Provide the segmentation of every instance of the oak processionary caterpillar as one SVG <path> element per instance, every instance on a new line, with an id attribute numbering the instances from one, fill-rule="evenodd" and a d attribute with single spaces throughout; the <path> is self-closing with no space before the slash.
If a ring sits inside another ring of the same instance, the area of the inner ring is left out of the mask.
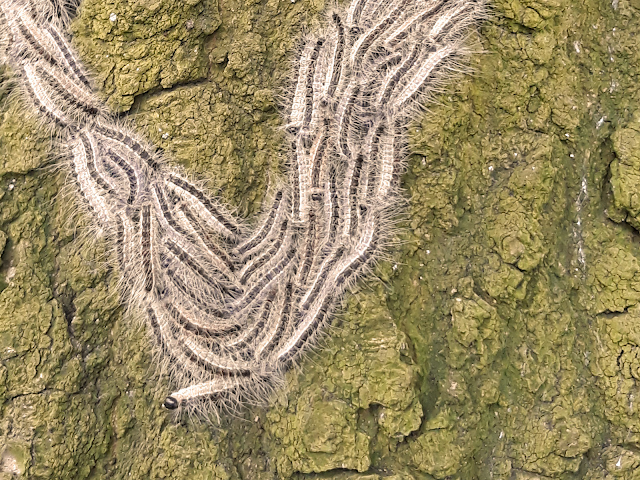
<path id="1" fill-rule="evenodd" d="M 290 156 L 287 175 L 270 194 L 256 225 L 248 226 L 175 167 L 131 128 L 120 123 L 93 92 L 89 76 L 67 38 L 65 8 L 53 0 L 0 0 L 0 55 L 15 73 L 15 89 L 61 140 L 58 146 L 76 184 L 80 202 L 86 205 L 95 231 L 105 235 L 121 272 L 121 294 L 131 314 L 145 316 L 165 369 L 178 389 L 167 396 L 163 405 L 170 410 L 182 407 L 206 413 L 245 402 L 263 402 L 274 388 L 282 384 L 285 371 L 297 362 L 328 325 L 346 290 L 368 271 L 388 243 L 400 198 L 399 181 L 407 155 L 405 133 L 408 122 L 421 112 L 421 102 L 438 87 L 450 71 L 460 70 L 459 59 L 468 53 L 464 45 L 469 32 L 485 15 L 484 0 L 355 0 L 346 8 L 329 9 L 322 30 L 303 38 L 292 79 L 292 96 L 283 110 Z"/>

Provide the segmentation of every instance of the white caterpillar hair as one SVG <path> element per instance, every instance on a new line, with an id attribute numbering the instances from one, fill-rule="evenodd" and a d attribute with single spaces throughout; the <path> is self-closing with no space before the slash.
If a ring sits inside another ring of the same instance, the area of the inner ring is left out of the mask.
<path id="1" fill-rule="evenodd" d="M 59 147 L 96 231 L 104 232 L 121 273 L 121 291 L 130 313 L 146 317 L 161 366 L 170 372 L 177 389 L 165 398 L 164 406 L 209 412 L 247 402 L 262 402 L 275 387 L 282 384 L 284 371 L 299 360 L 329 324 L 345 292 L 368 270 L 387 246 L 400 199 L 399 180 L 406 162 L 406 124 L 419 113 L 426 96 L 433 93 L 450 71 L 459 71 L 468 33 L 485 15 L 484 0 L 355 0 L 347 7 L 328 10 L 323 29 L 302 39 L 284 114 L 289 161 L 287 175 L 273 188 L 257 221 L 251 228 L 166 159 L 130 127 L 117 120 L 93 92 L 91 79 L 66 37 L 67 5 L 48 0 L 0 0 L 1 57 L 15 71 L 17 89 L 25 101 L 61 139 Z"/>

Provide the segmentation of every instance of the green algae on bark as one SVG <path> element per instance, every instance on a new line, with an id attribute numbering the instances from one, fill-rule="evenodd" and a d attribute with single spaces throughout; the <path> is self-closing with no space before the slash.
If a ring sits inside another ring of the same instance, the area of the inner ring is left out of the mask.
<path id="1" fill-rule="evenodd" d="M 411 204 L 400 248 L 375 272 L 385 283 L 368 282 L 349 300 L 336 330 L 299 370 L 288 374 L 288 388 L 276 395 L 272 406 L 224 414 L 220 427 L 172 417 L 159 407 L 167 380 L 154 369 L 147 336 L 132 319 L 123 317 L 115 291 L 117 273 L 103 268 L 104 244 L 86 241 L 76 223 L 72 196 L 58 194 L 65 179 L 42 170 L 50 150 L 47 134 L 22 121 L 14 104 L 5 104 L 0 119 L 0 221 L 2 256 L 0 275 L 0 475 L 33 478 L 158 478 L 406 480 L 413 479 L 632 479 L 640 476 L 639 349 L 640 303 L 637 184 L 638 144 L 640 6 L 636 0 L 495 0 L 491 19 L 479 30 L 483 53 L 472 58 L 473 75 L 461 78 L 411 129 L 413 155 L 404 181 Z M 151 2 L 85 0 L 73 25 L 74 40 L 112 106 L 130 114 L 149 138 L 246 214 L 257 211 L 266 188 L 283 166 L 276 102 L 301 30 L 317 25 L 325 2 L 304 0 Z"/>
<path id="2" fill-rule="evenodd" d="M 96 82 L 110 107 L 118 111 L 128 111 L 137 95 L 159 88 L 169 88 L 179 84 L 206 79 L 208 58 L 204 46 L 206 40 L 221 24 L 216 0 L 183 0 L 179 6 L 160 0 L 102 1 L 85 0 L 82 4 L 78 21 L 74 23 L 74 33 L 78 39 L 76 45 L 80 53 L 97 73 Z"/>
<path id="3" fill-rule="evenodd" d="M 357 315 L 359 322 L 343 323 L 315 363 L 307 366 L 304 375 L 292 378 L 286 391 L 267 413 L 268 450 L 280 474 L 286 477 L 295 472 L 309 473 L 340 469 L 348 469 L 364 472 L 371 467 L 370 451 L 373 444 L 381 443 L 397 445 L 420 426 L 423 411 L 414 388 L 417 371 L 408 354 L 406 336 L 399 331 L 382 302 L 362 304 L 351 304 L 346 315 Z"/>

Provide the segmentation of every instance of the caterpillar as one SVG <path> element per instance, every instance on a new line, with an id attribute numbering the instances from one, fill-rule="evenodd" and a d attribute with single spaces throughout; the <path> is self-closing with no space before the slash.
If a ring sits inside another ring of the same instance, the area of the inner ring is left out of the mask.
<path id="1" fill-rule="evenodd" d="M 103 231 L 121 275 L 120 291 L 129 311 L 146 318 L 151 339 L 171 373 L 175 390 L 165 397 L 164 408 L 207 412 L 247 402 L 258 402 L 283 383 L 284 373 L 302 357 L 331 323 L 344 295 L 387 249 L 402 195 L 399 183 L 407 154 L 406 128 L 423 104 L 467 55 L 466 37 L 486 14 L 485 0 L 353 0 L 349 6 L 328 9 L 321 30 L 303 37 L 292 77 L 292 93 L 283 109 L 288 155 L 288 171 L 267 196 L 262 212 L 252 225 L 232 215 L 231 210 L 168 161 L 166 157 L 107 108 L 92 89 L 90 77 L 66 34 L 65 6 L 48 0 L 0 0 L 1 59 L 12 68 L 21 98 L 61 140 L 58 147 L 96 231 Z"/>

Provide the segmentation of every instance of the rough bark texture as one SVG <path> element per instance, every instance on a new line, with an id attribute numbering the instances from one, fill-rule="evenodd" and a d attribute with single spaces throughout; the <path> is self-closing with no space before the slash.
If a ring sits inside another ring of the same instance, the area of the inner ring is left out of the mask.
<path id="1" fill-rule="evenodd" d="M 479 31 L 484 52 L 471 60 L 475 73 L 456 82 L 411 130 L 413 155 L 404 181 L 410 206 L 401 246 L 377 270 L 378 280 L 363 282 L 359 293 L 350 296 L 331 338 L 299 370 L 288 374 L 289 386 L 269 406 L 223 415 L 219 428 L 193 419 L 175 419 L 159 405 L 168 388 L 165 378 L 156 374 L 145 333 L 136 319 L 124 318 L 115 290 L 117 273 L 103 267 L 104 243 L 85 237 L 62 171 L 46 168 L 53 162 L 49 139 L 5 93 L 0 113 L 0 443 L 0 478 L 119 479 L 412 479 L 640 479 L 640 163 L 640 0 L 494 0 L 492 17 Z M 257 210 L 269 179 L 283 170 L 277 101 L 300 31 L 318 24 L 325 0 L 85 0 L 73 25 L 74 43 L 93 70 L 108 104 L 134 117 L 139 128 L 178 162 L 208 179 L 212 187 L 247 216 Z"/>

